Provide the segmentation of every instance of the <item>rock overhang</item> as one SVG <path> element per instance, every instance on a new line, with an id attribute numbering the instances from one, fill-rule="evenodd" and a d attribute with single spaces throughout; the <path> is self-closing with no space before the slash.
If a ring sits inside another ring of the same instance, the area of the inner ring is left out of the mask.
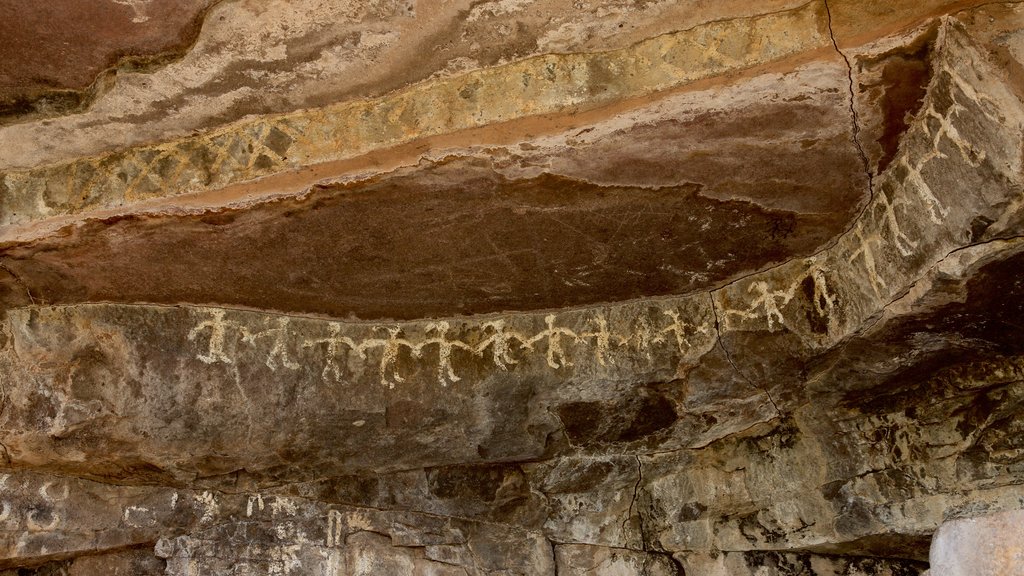
<path id="1" fill-rule="evenodd" d="M 756 76 L 724 89 L 657 95 L 730 70 L 737 72 L 827 46 L 827 18 L 822 4 L 812 3 L 771 14 L 702 25 L 604 53 L 537 57 L 453 78 L 426 82 L 388 97 L 238 124 L 211 134 L 33 170 L 5 173 L 5 221 L 12 227 L 6 264 L 13 277 L 37 286 L 41 299 L 55 303 L 86 301 L 192 302 L 366 318 L 401 318 L 562 307 L 692 292 L 817 249 L 844 228 L 867 197 L 867 174 L 850 123 L 836 125 L 822 119 L 851 113 L 844 92 L 848 80 L 834 52 L 830 62 L 808 64 L 790 72 Z M 569 130 L 521 139 L 515 144 L 450 147 L 413 166 L 340 184 L 316 186 L 298 198 L 192 216 L 123 214 L 122 206 L 155 197 L 173 198 L 198 187 L 211 189 L 317 162 L 335 162 L 363 151 L 508 119 L 509 131 L 517 132 L 515 117 L 529 118 L 547 112 L 566 117 Z M 18 243 L 18 224 L 24 235 L 76 215 L 85 224 L 55 229 L 48 237 Z M 576 116 L 581 110 L 633 97 L 642 100 L 625 109 L 595 112 L 590 123 Z M 122 212 L 90 226 L 92 212 Z M 723 239 L 710 247 L 698 242 L 704 233 Z M 240 255 L 246 246 L 260 254 L 255 260 Z M 576 253 L 584 253 L 591 264 L 573 264 Z M 219 264 L 208 272 L 199 260 Z"/>

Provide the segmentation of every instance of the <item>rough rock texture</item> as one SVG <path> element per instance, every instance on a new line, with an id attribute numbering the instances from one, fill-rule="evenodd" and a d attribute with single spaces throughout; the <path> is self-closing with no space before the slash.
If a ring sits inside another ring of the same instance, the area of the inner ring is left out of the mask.
<path id="1" fill-rule="evenodd" d="M 73 57 L 46 69 L 32 58 L 60 27 L 35 23 L 50 11 L 72 20 L 80 4 L 0 7 L 21 19 L 17 49 L 0 49 L 4 119 L 0 131 L 0 575 L 484 575 L 911 576 L 927 570 L 932 536 L 943 522 L 1024 508 L 1024 5 L 1016 2 L 772 2 L 492 0 L 480 3 L 198 1 L 173 11 L 165 1 L 104 3 L 93 34 L 67 37 Z M 66 91 L 69 105 L 53 105 L 54 89 Z"/>

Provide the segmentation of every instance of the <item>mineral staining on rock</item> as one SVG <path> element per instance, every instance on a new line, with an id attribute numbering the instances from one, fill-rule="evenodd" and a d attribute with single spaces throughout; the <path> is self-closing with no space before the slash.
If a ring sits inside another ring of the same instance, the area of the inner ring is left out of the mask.
<path id="1" fill-rule="evenodd" d="M 122 215 L 102 226 L 85 225 L 71 234 L 40 238 L 7 251 L 6 267 L 56 304 L 89 300 L 176 303 L 184 301 L 346 317 L 404 319 L 572 306 L 689 292 L 709 287 L 742 272 L 813 252 L 848 225 L 866 195 L 866 178 L 847 124 L 824 123 L 826 118 L 850 113 L 842 95 L 847 75 L 823 65 L 807 65 L 800 70 L 723 89 L 683 94 L 551 135 L 483 151 L 463 146 L 387 174 L 314 188 L 300 198 L 266 202 L 252 208 L 191 215 Z M 289 268 L 266 266 L 256 281 L 242 261 L 273 262 L 282 258 L 293 263 Z M 766 143 L 748 135 L 749 123 L 764 124 L 776 138 Z M 775 195 L 768 194 L 761 183 L 766 176 L 780 183 Z M 709 234 L 722 238 L 712 246 L 700 241 Z M 365 298 L 373 291 L 386 291 L 386 298 Z"/>
<path id="2" fill-rule="evenodd" d="M 0 356 L 0 569 L 41 574 L 363 574 L 910 575 L 928 569 L 930 539 L 944 522 L 1024 508 L 1022 385 L 1024 125 L 1024 14 L 1017 3 L 864 5 L 845 2 L 774 3 L 763 10 L 695 4 L 685 27 L 657 20 L 679 6 L 577 3 L 590 20 L 540 1 L 476 3 L 450 19 L 459 44 L 522 18 L 507 57 L 465 63 L 456 47 L 445 69 L 357 95 L 340 88 L 326 103 L 225 119 L 203 131 L 71 154 L 17 142 L 24 134 L 50 134 L 107 114 L 134 77 L 98 96 L 91 110 L 43 122 L 30 114 L 0 129 L 13 151 L 3 164 Z M 364 40 L 391 17 L 432 22 L 451 7 L 357 5 L 341 20 Z M 230 50 L 214 42 L 246 3 L 224 2 L 212 9 L 194 48 L 173 66 L 186 70 L 205 54 L 216 67 Z M 370 56 L 331 28 L 322 41 L 335 62 L 325 78 Z M 516 46 L 532 5 L 555 11 L 532 47 Z M 302 48 L 282 27 L 250 46 L 265 56 Z M 272 5 L 265 12 L 307 32 L 316 13 Z M 602 42 L 578 31 L 607 29 L 611 15 L 642 32 L 610 32 Z M 299 82 L 268 63 L 257 82 Z M 378 43 L 397 55 L 407 27 Z M 957 528 L 943 528 L 933 550 L 946 550 Z M 128 3 L 138 20 L 147 6 Z"/>
<path id="3" fill-rule="evenodd" d="M 2 223 L 8 225 L 54 215 L 115 206 L 159 196 L 172 195 L 221 186 L 310 164 L 342 159 L 419 138 L 457 131 L 525 116 L 548 114 L 642 96 L 727 72 L 770 62 L 825 45 L 825 20 L 820 3 L 810 3 L 799 9 L 759 17 L 710 23 L 685 31 L 663 35 L 611 52 L 542 56 L 441 81 L 428 81 L 393 95 L 233 125 L 198 137 L 26 172 L 8 172 L 3 178 L 6 189 Z"/>
<path id="4" fill-rule="evenodd" d="M 23 3 L 8 3 L 0 9 L 0 34 L 5 40 L 0 59 L 0 124 L 43 116 L 52 116 L 82 109 L 107 89 L 119 70 L 145 69 L 156 66 L 184 52 L 198 34 L 203 12 L 212 5 L 212 0 L 187 0 L 183 3 L 164 0 L 107 0 L 86 5 L 72 0 L 57 0 L 40 6 Z"/>

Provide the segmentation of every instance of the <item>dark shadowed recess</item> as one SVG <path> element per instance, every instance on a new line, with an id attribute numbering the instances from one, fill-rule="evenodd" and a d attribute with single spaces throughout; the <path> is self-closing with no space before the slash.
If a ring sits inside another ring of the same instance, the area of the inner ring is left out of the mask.
<path id="1" fill-rule="evenodd" d="M 910 120 L 920 108 L 926 94 L 932 71 L 932 56 L 938 28 L 934 25 L 907 46 L 902 46 L 877 56 L 860 59 L 857 63 L 859 71 L 874 70 L 878 78 L 873 82 L 858 83 L 857 91 L 866 94 L 878 109 L 881 124 L 878 128 L 877 143 L 880 149 L 880 156 L 877 161 L 876 173 L 882 172 L 895 157 L 902 136 L 908 128 Z"/>
<path id="2" fill-rule="evenodd" d="M 827 377 L 814 377 L 819 380 L 843 384 L 833 390 L 843 407 L 856 409 L 871 414 L 904 409 L 913 414 L 924 398 L 934 403 L 944 399 L 993 391 L 1020 380 L 1012 364 L 1024 353 L 1024 340 L 1020 338 L 1024 320 L 1024 277 L 1020 274 L 1024 261 L 1024 253 L 1018 253 L 985 265 L 966 284 L 964 302 L 956 302 L 893 323 L 884 330 L 853 339 L 844 346 L 815 361 L 816 365 L 826 367 Z M 975 404 L 978 414 L 965 414 L 966 418 L 983 419 L 991 414 L 979 398 Z M 876 366 L 887 366 L 886 370 L 870 369 Z"/>
<path id="3" fill-rule="evenodd" d="M 697 184 L 661 187 L 601 186 L 552 174 L 512 181 L 494 172 L 486 161 L 458 160 L 361 183 L 314 191 L 305 198 L 279 201 L 247 209 L 188 216 L 131 216 L 92 223 L 31 244 L 8 246 L 1 256 L 8 275 L 3 301 L 10 305 L 99 301 L 217 304 L 368 319 L 421 317 L 563 307 L 695 291 L 776 262 L 811 253 L 846 227 L 855 205 L 842 193 L 833 210 L 806 213 L 766 208 L 749 201 L 708 199 Z"/>

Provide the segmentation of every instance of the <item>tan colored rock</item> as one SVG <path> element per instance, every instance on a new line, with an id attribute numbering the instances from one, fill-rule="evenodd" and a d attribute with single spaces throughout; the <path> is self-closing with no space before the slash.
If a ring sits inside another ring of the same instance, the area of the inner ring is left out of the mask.
<path id="1" fill-rule="evenodd" d="M 959 519 L 943 524 L 935 534 L 930 553 L 931 573 L 935 576 L 954 576 L 967 575 L 986 576 L 1024 574 L 1024 510 L 1015 510 L 980 517 Z"/>
<path id="2" fill-rule="evenodd" d="M 671 576 L 679 573 L 679 568 L 669 555 L 648 554 L 627 549 L 615 549 L 576 545 L 561 545 L 556 547 L 555 556 L 559 574 L 574 576 L 589 574 L 596 576 Z"/>
<path id="3" fill-rule="evenodd" d="M 132 550 L 94 556 L 83 556 L 75 559 L 68 568 L 68 576 L 158 576 L 165 573 L 165 563 L 150 550 L 144 549 Z"/>
<path id="4" fill-rule="evenodd" d="M 543 56 L 450 78 L 429 81 L 388 96 L 235 124 L 201 136 L 29 171 L 7 172 L 3 176 L 6 201 L 2 223 L 8 226 L 51 216 L 130 204 L 156 197 L 199 192 L 310 165 L 345 159 L 418 139 L 523 117 L 583 110 L 615 101 L 640 97 L 728 72 L 763 64 L 827 45 L 827 23 L 820 5 L 810 4 L 803 8 L 766 16 L 711 23 L 681 32 L 660 36 L 611 52 Z M 55 182 L 66 182 L 66 189 L 54 188 Z"/>

